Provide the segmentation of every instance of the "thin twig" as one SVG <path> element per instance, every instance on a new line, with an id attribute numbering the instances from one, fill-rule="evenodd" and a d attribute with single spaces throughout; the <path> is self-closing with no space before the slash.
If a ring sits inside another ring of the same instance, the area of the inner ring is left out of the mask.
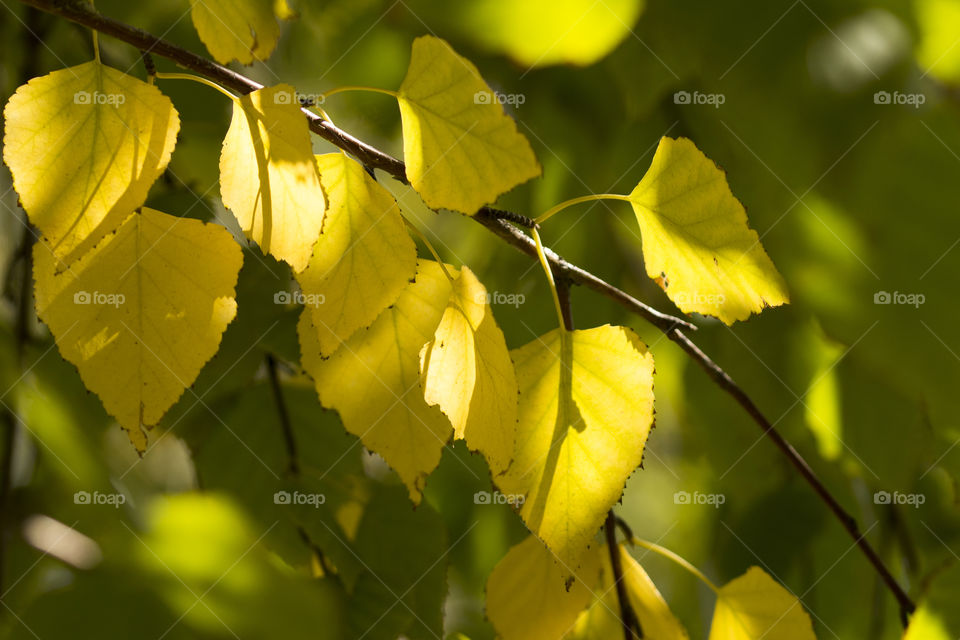
<path id="1" fill-rule="evenodd" d="M 288 455 L 288 471 L 294 478 L 300 475 L 299 459 L 296 442 L 286 403 L 284 399 L 277 370 L 277 362 L 272 354 L 267 354 L 266 363 L 272 395 L 273 395 Z"/>
<path id="2" fill-rule="evenodd" d="M 681 328 L 695 329 L 689 322 L 657 311 L 590 273 L 565 261 L 552 251 L 547 251 L 551 267 L 573 284 L 582 285 L 610 298 L 660 329 L 698 363 L 718 385 L 738 402 L 791 462 L 840 521 L 892 592 L 901 607 L 902 618 L 914 611 L 915 605 L 889 572 L 858 528 L 855 519 L 844 510 L 817 478 L 804 459 L 779 434 L 740 387 L 682 333 Z M 240 93 L 249 93 L 263 86 L 240 74 L 141 30 L 98 14 L 84 0 L 20 0 L 21 2 L 124 41 L 142 50 L 171 60 L 183 67 L 205 76 Z M 402 162 L 341 130 L 317 114 L 304 110 L 312 131 L 324 139 L 354 156 L 362 163 L 385 171 L 400 181 L 406 182 L 405 167 Z M 529 256 L 536 256 L 536 251 L 533 241 L 504 219 L 497 210 L 484 207 L 472 218 Z"/>

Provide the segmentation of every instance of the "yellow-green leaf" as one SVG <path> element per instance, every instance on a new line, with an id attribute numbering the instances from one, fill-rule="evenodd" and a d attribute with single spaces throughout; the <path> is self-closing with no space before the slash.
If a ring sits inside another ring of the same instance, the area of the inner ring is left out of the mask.
<path id="1" fill-rule="evenodd" d="M 565 572 L 551 553 L 536 536 L 529 536 L 522 542 L 512 547 L 496 566 L 489 577 L 486 589 L 486 613 L 502 640 L 557 640 L 570 630 L 580 614 L 595 596 L 593 589 L 600 579 L 600 560 L 596 551 L 586 554 L 568 590 L 566 583 L 569 572 Z"/>
<path id="2" fill-rule="evenodd" d="M 489 50 L 505 53 L 527 68 L 565 63 L 581 65 L 592 64 L 607 55 L 629 34 L 644 6 L 643 0 L 534 0 L 475 0 L 458 8 L 463 12 L 462 22 L 469 27 L 468 36 Z"/>
<path id="3" fill-rule="evenodd" d="M 714 316 L 729 324 L 769 307 L 789 302 L 784 281 L 765 252 L 755 231 L 748 227 L 745 209 L 731 192 L 723 172 L 688 139 L 663 137 L 648 171 L 629 197 L 640 225 L 644 258 L 648 275 L 656 280 L 680 310 Z"/>
<path id="4" fill-rule="evenodd" d="M 452 431 L 449 421 L 438 408 L 427 406 L 419 382 L 419 353 L 424 344 L 432 338 L 451 292 L 451 285 L 436 262 L 420 260 L 418 264 L 416 280 L 404 289 L 395 303 L 381 314 L 370 327 L 358 331 L 328 359 L 321 358 L 316 330 L 311 324 L 309 310 L 305 310 L 298 325 L 303 367 L 313 377 L 322 405 L 338 411 L 346 429 L 359 437 L 367 448 L 379 454 L 399 475 L 407 487 L 412 501 L 419 503 L 426 477 L 439 463 L 442 451 Z"/>
<path id="5" fill-rule="evenodd" d="M 201 39 L 215 59 L 223 65 L 235 60 L 243 64 L 250 64 L 255 60 L 266 60 L 274 50 L 279 37 L 279 28 L 275 11 L 275 0 L 191 0 L 191 17 Z M 280 17 L 288 17 L 291 13 L 284 0 L 279 0 Z"/>
<path id="6" fill-rule="evenodd" d="M 710 640 L 815 640 L 811 620 L 798 599 L 758 567 L 751 567 L 746 573 L 723 586 L 719 591 L 709 637 Z"/>
<path id="7" fill-rule="evenodd" d="M 179 128 L 179 117 L 170 100 L 154 86 L 94 61 L 53 72 L 20 87 L 5 107 L 4 161 L 10 167 L 15 187 L 31 221 L 49 241 L 57 258 L 68 265 L 119 225 L 144 202 L 150 188 L 169 163 Z"/>
<path id="8" fill-rule="evenodd" d="M 76 366 L 86 387 L 98 395 L 107 411 L 127 430 L 133 444 L 142 452 L 147 441 L 143 427 L 154 426 L 194 380 L 205 363 L 217 352 L 222 334 L 236 314 L 235 289 L 243 252 L 224 228 L 143 208 L 141 212 L 131 214 L 117 230 L 63 272 L 56 273 L 56 261 L 47 241 L 38 242 L 34 248 L 37 314 L 48 325 L 64 358 Z"/>
<path id="9" fill-rule="evenodd" d="M 928 73 L 945 83 L 956 85 L 960 80 L 960 50 L 957 46 L 957 29 L 960 24 L 960 0 L 915 0 L 913 5 L 919 36 L 916 48 L 917 63 L 924 69 L 924 76 Z"/>
<path id="10" fill-rule="evenodd" d="M 518 432 L 511 467 L 496 481 L 503 493 L 526 496 L 519 513 L 530 530 L 548 545 L 568 572 L 576 567 L 609 509 L 620 498 L 625 481 L 642 460 L 644 446 L 653 422 L 653 357 L 631 329 L 607 325 L 563 334 L 560 328 L 512 352 L 520 391 Z"/>
<path id="11" fill-rule="evenodd" d="M 416 247 L 407 233 L 397 204 L 389 192 L 371 178 L 360 164 L 340 152 L 317 156 L 322 183 L 330 203 L 323 231 L 315 246 L 308 267 L 297 276 L 319 340 L 321 352 L 324 356 L 330 355 L 358 329 L 369 326 L 386 307 L 393 303 L 416 273 Z"/>
<path id="12" fill-rule="evenodd" d="M 450 418 L 456 439 L 465 439 L 469 449 L 482 452 L 495 475 L 505 471 L 511 459 L 517 423 L 517 382 L 505 339 L 492 314 L 486 289 L 469 269 L 464 266 L 454 284 L 450 300 L 432 340 L 421 350 L 420 363 L 424 396 L 428 404 L 437 405 Z"/>
<path id="13" fill-rule="evenodd" d="M 620 545 L 618 550 L 620 554 L 625 588 L 631 607 L 636 614 L 642 628 L 645 640 L 687 640 L 689 636 L 641 565 Z M 603 560 L 601 570 L 602 576 L 598 583 L 591 585 L 596 596 L 590 607 L 580 615 L 568 640 L 604 640 L 623 636 L 619 601 L 614 587 L 613 576 L 607 547 L 603 546 L 597 553 Z"/>
<path id="14" fill-rule="evenodd" d="M 421 36 L 414 41 L 409 68 L 399 90 L 398 100 L 401 112 L 407 179 L 430 207 L 451 209 L 472 215 L 484 205 L 494 202 L 499 195 L 540 174 L 541 169 L 526 138 L 518 132 L 516 124 L 505 112 L 496 95 L 485 82 L 473 64 L 453 51 L 448 42 L 432 36 Z"/>
<path id="15" fill-rule="evenodd" d="M 235 101 L 232 120 L 224 142 L 220 160 L 221 192 L 224 205 L 232 210 L 247 237 L 257 242 L 263 251 L 289 263 L 296 272 L 306 267 L 322 228 L 326 204 L 306 120 L 295 98 L 294 89 L 288 85 L 278 85 L 252 92 Z"/>

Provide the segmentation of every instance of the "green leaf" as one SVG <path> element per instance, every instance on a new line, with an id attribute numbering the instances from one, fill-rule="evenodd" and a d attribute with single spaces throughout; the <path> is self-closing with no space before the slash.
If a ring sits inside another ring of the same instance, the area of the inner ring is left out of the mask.
<path id="1" fill-rule="evenodd" d="M 48 241 L 57 258 L 67 264 L 76 260 L 144 203 L 151 186 L 167 167 L 181 122 L 172 102 L 155 87 L 97 62 L 93 61 L 36 78 L 18 89 L 5 108 L 4 162 L 10 167 L 21 202 L 30 219 Z"/>
<path id="2" fill-rule="evenodd" d="M 815 640 L 811 620 L 799 600 L 761 569 L 753 566 L 743 575 L 724 585 L 719 591 L 709 637 L 710 640 Z"/>
<path id="3" fill-rule="evenodd" d="M 595 596 L 593 589 L 600 581 L 600 559 L 596 551 L 586 554 L 568 590 L 566 584 L 568 573 L 562 568 L 549 550 L 534 536 L 529 536 L 520 543 L 512 547 L 494 569 L 487 582 L 486 612 L 502 640 L 555 640 L 562 637 L 572 628 L 577 618 Z"/>
<path id="4" fill-rule="evenodd" d="M 425 345 L 420 354 L 420 368 L 425 401 L 431 405 L 438 405 L 451 421 L 456 439 L 465 439 L 470 448 L 483 454 L 495 476 L 506 470 L 512 455 L 517 424 L 517 382 L 505 339 L 492 314 L 486 289 L 469 269 L 464 266 L 454 284 L 449 303 L 431 341 Z"/>
<path id="5" fill-rule="evenodd" d="M 644 6 L 643 0 L 605 0 L 599 3 L 592 0 L 514 0 L 510 3 L 499 0 L 476 0 L 463 6 L 461 21 L 468 28 L 467 35 L 489 50 L 505 53 L 525 67 L 530 68 L 558 64 L 591 65 L 607 55 L 629 35 Z"/>
<path id="6" fill-rule="evenodd" d="M 746 319 L 752 313 L 789 302 L 784 281 L 765 252 L 755 231 L 748 227 L 745 209 L 729 190 L 724 173 L 686 138 L 672 139 L 664 136 L 660 143 L 649 170 L 629 196 L 641 229 L 643 254 L 648 275 L 656 280 L 679 309 L 717 317 L 727 324 Z"/>
<path id="7" fill-rule="evenodd" d="M 358 331 L 328 359 L 322 359 L 316 330 L 310 320 L 310 311 L 305 309 L 298 326 L 302 355 L 302 365 L 315 381 L 321 404 L 338 411 L 347 430 L 359 437 L 367 448 L 379 454 L 399 475 L 407 487 L 411 500 L 419 504 L 426 477 L 439 463 L 442 451 L 451 434 L 451 424 L 438 408 L 428 406 L 423 397 L 419 382 L 419 354 L 424 344 L 432 338 L 451 292 L 451 286 L 437 262 L 420 260 L 415 281 L 402 292 L 394 305 L 382 313 L 370 327 Z"/>
<path id="8" fill-rule="evenodd" d="M 289 263 L 296 272 L 306 267 L 323 225 L 326 201 L 312 147 L 308 126 L 291 86 L 283 84 L 248 93 L 234 102 L 233 117 L 224 141 L 220 161 L 222 203 L 233 212 L 246 236 L 258 243 L 263 251 Z"/>
<path id="9" fill-rule="evenodd" d="M 275 4 L 280 8 L 279 17 L 289 17 L 291 13 L 284 0 L 191 0 L 191 17 L 201 39 L 215 59 L 223 65 L 235 60 L 247 66 L 257 60 L 266 60 L 273 51 L 279 38 L 280 32 L 275 13 Z"/>
<path id="10" fill-rule="evenodd" d="M 98 395 L 107 411 L 116 418 L 140 452 L 146 448 L 144 427 L 154 426 L 197 376 L 203 365 L 217 352 L 222 334 L 236 314 L 235 289 L 243 252 L 225 228 L 191 219 L 179 218 L 146 208 L 129 216 L 119 229 L 64 271 L 56 274 L 56 260 L 49 244 L 43 240 L 34 246 L 37 315 L 50 329 L 64 358 L 77 366 L 86 387 Z"/>
<path id="11" fill-rule="evenodd" d="M 495 480 L 503 493 L 525 496 L 520 513 L 528 528 L 549 546 L 568 575 L 576 568 L 609 509 L 619 500 L 626 480 L 642 460 L 645 442 L 653 423 L 653 357 L 631 329 L 607 325 L 563 334 L 560 328 L 512 352 L 520 391 L 519 424 L 513 460 L 507 472 Z"/>
<path id="12" fill-rule="evenodd" d="M 639 621 L 646 640 L 687 640 L 689 636 L 683 626 L 672 613 L 668 605 L 645 570 L 627 551 L 623 545 L 619 545 L 623 575 L 623 581 L 629 602 Z M 603 559 L 600 580 L 593 586 L 594 600 L 588 609 L 580 615 L 568 640 L 605 640 L 623 635 L 619 600 L 614 585 L 608 546 L 602 546 L 597 553 Z"/>
<path id="13" fill-rule="evenodd" d="M 315 246 L 308 267 L 296 276 L 304 295 L 304 304 L 310 311 L 323 356 L 330 355 L 358 329 L 368 327 L 386 307 L 393 303 L 416 273 L 416 247 L 405 229 L 399 208 L 390 193 L 369 176 L 360 164 L 339 152 L 316 157 L 329 205 L 324 230 Z"/>
<path id="14" fill-rule="evenodd" d="M 401 487 L 382 486 L 365 508 L 356 536 L 355 546 L 366 570 L 360 576 L 349 607 L 348 616 L 357 637 L 392 640 L 399 635 L 414 640 L 433 640 L 443 635 L 443 603 L 446 592 L 447 541 L 442 517 L 428 505 L 422 504 L 415 509 L 405 500 Z"/>
<path id="15" fill-rule="evenodd" d="M 518 130 L 474 65 L 454 51 L 447 42 L 432 36 L 423 36 L 414 40 L 409 68 L 399 90 L 398 100 L 402 119 L 406 175 L 411 184 L 430 207 L 451 209 L 472 215 L 484 205 L 494 202 L 499 195 L 540 174 L 541 170 L 528 141 Z"/>

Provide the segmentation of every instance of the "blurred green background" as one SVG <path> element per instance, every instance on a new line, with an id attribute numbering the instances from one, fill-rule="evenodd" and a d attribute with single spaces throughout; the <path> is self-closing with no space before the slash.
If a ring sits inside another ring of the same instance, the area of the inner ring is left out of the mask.
<path id="1" fill-rule="evenodd" d="M 433 32 L 475 63 L 493 89 L 519 98 L 506 107 L 538 153 L 545 175 L 503 196 L 500 205 L 531 216 L 564 199 L 589 193 L 628 193 L 644 174 L 660 136 L 687 136 L 721 167 L 790 288 L 792 303 L 731 327 L 700 317 L 694 340 L 738 381 L 834 492 L 915 600 L 929 594 L 931 619 L 956 624 L 960 553 L 960 418 L 960 4 L 957 0 L 720 2 L 647 0 L 558 1 L 300 0 L 270 61 L 240 70 L 263 83 L 289 82 L 308 95 L 350 83 L 395 89 L 403 78 L 413 37 Z M 485 577 L 526 530 L 506 506 L 474 504 L 473 493 L 492 488 L 483 458 L 451 446 L 427 484 L 425 505 L 411 511 L 391 473 L 344 432 L 335 414 L 320 409 L 310 382 L 297 375 L 296 310 L 272 304 L 272 294 L 289 283 L 289 272 L 272 261 L 247 259 L 240 278 L 239 312 L 218 354 L 152 437 L 156 443 L 141 461 L 32 316 L 32 303 L 21 304 L 23 216 L 5 168 L 0 173 L 0 262 L 6 270 L 0 337 L 0 406 L 9 483 L 3 490 L 0 630 L 14 638 L 57 638 L 95 631 L 98 637 L 358 637 L 379 618 L 365 637 L 495 636 L 482 611 Z M 638 535 L 679 552 L 720 584 L 759 564 L 801 598 L 820 638 L 898 638 L 901 632 L 895 603 L 845 532 L 744 412 L 658 331 L 588 290 L 573 290 L 576 326 L 623 323 L 636 329 L 657 358 L 657 426 L 618 510 Z M 379 175 L 448 261 L 469 265 L 491 290 L 524 302 L 494 308 L 512 349 L 555 327 L 554 310 L 539 267 L 463 216 L 429 212 L 409 188 Z M 199 84 L 162 82 L 181 114 L 182 130 L 167 176 L 155 186 L 148 205 L 175 215 L 231 220 L 218 201 L 217 162 L 230 115 L 227 100 Z M 661 290 L 645 277 L 636 222 L 625 203 L 601 202 L 567 211 L 545 226 L 544 241 L 563 255 L 659 309 L 676 312 Z M 0 91 L 3 103 L 26 79 L 92 58 L 88 31 L 6 0 L 0 16 Z M 397 106 L 383 95 L 342 94 L 324 104 L 338 126 L 396 156 L 402 153 Z M 636 552 L 693 638 L 707 637 L 714 596 L 690 576 L 661 558 Z M 206 55 L 190 21 L 188 3 L 98 1 L 97 10 Z M 307 475 L 296 483 L 285 476 L 286 452 L 263 365 L 267 353 L 277 356 Z M 103 61 L 144 78 L 137 50 L 102 37 Z M 281 490 L 325 493 L 324 508 L 282 509 L 271 497 Z M 676 504 L 679 491 L 724 495 L 723 505 Z M 75 503 L 77 491 L 125 496 L 123 505 Z M 311 579 L 333 566 L 337 578 Z"/>

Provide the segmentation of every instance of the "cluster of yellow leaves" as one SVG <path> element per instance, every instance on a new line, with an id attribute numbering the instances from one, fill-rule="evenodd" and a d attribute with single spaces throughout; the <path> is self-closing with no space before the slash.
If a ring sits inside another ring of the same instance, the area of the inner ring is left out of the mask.
<path id="1" fill-rule="evenodd" d="M 513 547 L 494 569 L 487 582 L 487 614 L 502 640 L 604 640 L 623 636 L 620 605 L 613 581 L 609 549 L 605 545 L 591 551 L 573 573 L 569 588 L 564 585 L 568 575 L 551 552 L 531 536 Z M 746 573 L 716 590 L 716 603 L 709 638 L 713 640 L 815 640 L 811 621 L 799 600 L 758 567 L 751 567 Z M 629 602 L 648 640 L 688 640 L 689 636 L 641 565 L 620 545 L 617 550 L 620 556 L 623 585 Z"/>

